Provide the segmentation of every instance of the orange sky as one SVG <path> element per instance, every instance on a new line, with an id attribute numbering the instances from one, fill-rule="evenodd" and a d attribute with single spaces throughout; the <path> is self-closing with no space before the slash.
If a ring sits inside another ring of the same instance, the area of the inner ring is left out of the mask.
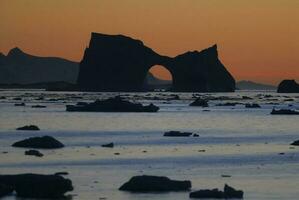
<path id="1" fill-rule="evenodd" d="M 31 54 L 45 56 L 56 56 L 78 61 L 82 58 L 82 54 L 90 39 L 90 32 L 100 32 L 110 34 L 123 34 L 142 40 L 145 44 L 161 54 L 172 56 L 183 53 L 188 50 L 200 50 L 217 43 L 220 59 L 237 80 L 246 79 L 267 83 L 277 84 L 281 79 L 299 79 L 299 1 L 295 0 L 205 0 L 89 0 L 0 0 L 0 52 L 7 53 L 9 49 L 17 46 Z"/>

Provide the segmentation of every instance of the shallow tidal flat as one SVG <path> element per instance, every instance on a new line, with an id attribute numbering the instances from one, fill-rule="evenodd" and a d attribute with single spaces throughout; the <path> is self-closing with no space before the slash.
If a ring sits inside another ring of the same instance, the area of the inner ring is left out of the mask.
<path id="1" fill-rule="evenodd" d="M 174 192 L 158 194 L 138 194 L 119 191 L 119 187 L 133 176 L 145 174 L 166 176 L 173 179 L 192 181 L 192 190 L 222 188 L 225 183 L 244 191 L 244 199 L 296 199 L 299 195 L 298 185 L 299 181 L 299 147 L 288 145 L 299 138 L 299 116 L 280 115 L 276 116 L 270 115 L 272 107 L 299 109 L 299 94 L 280 94 L 268 92 L 241 92 L 222 94 L 203 94 L 179 93 L 179 99 L 171 93 L 133 93 L 121 94 L 129 100 L 135 100 L 144 104 L 153 103 L 161 108 L 157 113 L 90 113 L 80 112 L 70 113 L 65 111 L 65 105 L 80 102 L 91 102 L 97 99 L 103 99 L 120 93 L 105 93 L 47 92 L 39 90 L 22 91 L 2 90 L 0 96 L 6 96 L 0 102 L 0 174 L 13 174 L 30 172 L 50 174 L 61 171 L 70 172 L 66 177 L 73 181 L 74 191 L 69 193 L 75 199 L 97 199 L 101 198 L 114 199 L 189 199 L 189 192 Z M 14 142 L 30 137 L 48 135 L 55 137 L 65 145 L 63 149 L 47 150 L 40 150 L 44 157 L 25 156 L 24 151 L 28 149 L 11 147 Z M 197 133 L 200 137 L 163 137 L 163 132 L 171 130 L 186 131 Z M 190 107 L 189 104 L 198 96 L 209 99 L 209 107 Z M 17 127 L 35 123 L 41 131 L 15 131 Z M 262 108 L 245 108 L 245 103 L 258 103 Z M 217 106 L 218 103 L 237 102 L 236 106 Z M 104 148 L 100 145 L 114 142 L 114 148 Z M 31 105 L 38 105 L 46 105 L 46 108 L 32 108 Z M 26 106 L 14 106 L 14 104 L 24 102 Z M 13 195 L 2 199 L 16 199 Z"/>

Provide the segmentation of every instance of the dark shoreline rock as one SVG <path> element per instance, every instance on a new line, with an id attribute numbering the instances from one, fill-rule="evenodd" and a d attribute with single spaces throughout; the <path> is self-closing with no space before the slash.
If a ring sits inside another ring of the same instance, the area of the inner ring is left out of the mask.
<path id="1" fill-rule="evenodd" d="M 191 181 L 182 181 L 172 180 L 166 177 L 154 176 L 150 176 L 144 175 L 142 176 L 136 176 L 132 177 L 129 181 L 123 184 L 123 185 L 118 189 L 122 191 L 139 192 L 160 192 L 179 191 L 187 191 L 191 189 Z"/>
<path id="2" fill-rule="evenodd" d="M 43 157 L 43 154 L 41 153 L 37 150 L 27 150 L 29 151 L 25 151 L 25 155 L 27 155 L 39 157 Z"/>
<path id="3" fill-rule="evenodd" d="M 12 193 L 13 192 L 13 188 L 12 187 L 1 182 L 0 183 L 0 198 L 8 195 Z"/>
<path id="4" fill-rule="evenodd" d="M 258 104 L 254 103 L 250 104 L 249 103 L 244 105 L 246 106 L 244 107 L 249 108 L 260 108 L 262 107 Z"/>
<path id="5" fill-rule="evenodd" d="M 113 148 L 114 147 L 114 143 L 109 143 L 101 145 L 103 147 L 109 148 Z"/>
<path id="6" fill-rule="evenodd" d="M 96 100 L 95 102 L 91 103 L 86 103 L 82 104 L 82 103 L 75 105 L 66 105 L 66 111 L 73 112 L 157 112 L 160 108 L 152 104 L 145 106 L 139 103 L 133 103 L 129 101 L 124 100 L 119 96 L 115 96 L 117 97 L 107 99 L 105 100 Z"/>
<path id="7" fill-rule="evenodd" d="M 40 130 L 38 126 L 34 125 L 25 125 L 27 126 L 20 127 L 15 130 L 26 130 L 35 131 L 39 131 Z"/>
<path id="8" fill-rule="evenodd" d="M 189 104 L 189 106 L 194 106 L 205 107 L 209 107 L 208 102 L 207 100 L 199 98 L 196 99 L 196 100 Z"/>
<path id="9" fill-rule="evenodd" d="M 293 142 L 289 145 L 298 146 L 299 146 L 299 140 L 297 140 Z"/>
<path id="10" fill-rule="evenodd" d="M 63 178 L 62 176 L 54 175 L 29 174 L 19 174 L 17 175 L 0 175 L 0 184 L 7 186 L 12 190 L 16 191 L 17 197 L 34 198 L 62 198 L 66 192 L 74 190 L 73 188 L 71 180 Z"/>
<path id="11" fill-rule="evenodd" d="M 225 191 L 221 191 L 217 189 L 208 190 L 210 189 L 208 189 L 191 192 L 189 195 L 190 198 L 209 199 L 209 198 L 220 199 L 243 199 L 243 194 L 245 193 L 241 190 L 237 190 L 232 187 L 231 187 L 226 184 L 225 183 L 224 190 Z"/>
<path id="12" fill-rule="evenodd" d="M 299 93 L 299 84 L 294 80 L 283 80 L 279 85 L 277 91 L 279 93 Z"/>
<path id="13" fill-rule="evenodd" d="M 299 115 L 299 111 L 292 110 L 288 109 L 283 109 L 277 110 L 273 108 L 270 114 L 275 115 Z"/>
<path id="14" fill-rule="evenodd" d="M 15 103 L 14 106 L 26 106 L 26 104 L 24 103 Z"/>
<path id="15" fill-rule="evenodd" d="M 163 136 L 168 137 L 188 137 L 192 135 L 194 133 L 188 132 L 173 131 L 167 131 L 169 132 L 165 132 Z"/>
<path id="16" fill-rule="evenodd" d="M 33 137 L 23 140 L 16 142 L 11 146 L 15 147 L 36 148 L 46 149 L 50 149 L 61 148 L 65 146 L 60 142 L 54 138 L 50 136 L 44 136 L 42 137 Z"/>

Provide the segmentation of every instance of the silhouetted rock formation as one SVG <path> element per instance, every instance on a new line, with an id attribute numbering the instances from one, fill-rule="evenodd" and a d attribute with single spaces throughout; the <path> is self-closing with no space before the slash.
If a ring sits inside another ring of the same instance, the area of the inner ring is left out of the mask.
<path id="1" fill-rule="evenodd" d="M 0 185 L 2 184 L 11 188 L 8 192 L 7 194 L 11 193 L 9 191 L 13 190 L 16 191 L 17 196 L 21 197 L 30 198 L 59 198 L 63 197 L 66 192 L 74 190 L 73 188 L 71 180 L 62 177 L 57 175 L 50 175 L 30 174 L 21 174 L 17 175 L 0 175 Z"/>
<path id="2" fill-rule="evenodd" d="M 290 145 L 299 146 L 299 140 L 295 140 L 297 141 L 292 142 Z"/>
<path id="3" fill-rule="evenodd" d="M 43 154 L 41 153 L 37 150 L 27 150 L 29 151 L 25 151 L 25 155 L 27 155 L 39 157 L 43 157 Z"/>
<path id="4" fill-rule="evenodd" d="M 109 143 L 101 145 L 103 147 L 109 148 L 113 148 L 114 147 L 114 143 Z"/>
<path id="5" fill-rule="evenodd" d="M 215 199 L 242 199 L 243 197 L 243 191 L 239 190 L 235 190 L 235 189 L 225 184 L 224 189 L 224 191 L 221 191 L 217 189 L 208 190 L 210 189 L 195 191 L 190 193 L 189 197 L 191 198 L 208 199 L 212 198 Z"/>
<path id="6" fill-rule="evenodd" d="M 39 127 L 38 127 L 35 125 L 25 125 L 27 126 L 20 127 L 15 130 L 26 130 L 35 131 L 39 131 L 40 130 Z"/>
<path id="7" fill-rule="evenodd" d="M 160 108 L 156 106 L 152 104 L 152 103 L 146 106 L 141 105 L 143 104 L 137 103 L 133 103 L 129 101 L 124 100 L 119 96 L 115 96 L 117 97 L 107 99 L 105 100 L 96 100 L 95 102 L 89 103 L 85 103 L 81 102 L 76 105 L 66 105 L 66 111 L 73 112 L 157 112 Z"/>
<path id="8" fill-rule="evenodd" d="M 0 198 L 10 194 L 13 192 L 13 188 L 10 186 L 3 183 L 0 183 Z"/>
<path id="9" fill-rule="evenodd" d="M 191 182 L 189 181 L 182 181 L 172 180 L 166 177 L 154 176 L 150 176 L 145 175 L 141 176 L 136 176 L 132 177 L 129 181 L 123 184 L 119 189 L 120 190 L 134 192 L 160 192 L 179 191 L 185 191 L 190 190 L 191 186 Z"/>
<path id="10" fill-rule="evenodd" d="M 170 137 L 188 137 L 192 135 L 192 133 L 188 132 L 173 131 L 167 131 L 169 132 L 165 132 L 163 136 Z"/>
<path id="11" fill-rule="evenodd" d="M 203 99 L 201 99 L 200 97 L 196 99 L 196 100 L 189 104 L 189 106 L 194 106 L 205 107 L 209 107 L 208 102 L 207 100 Z"/>
<path id="12" fill-rule="evenodd" d="M 255 103 L 249 104 L 251 103 L 249 103 L 245 104 L 245 107 L 248 108 L 261 108 L 261 106 L 259 104 Z"/>
<path id="13" fill-rule="evenodd" d="M 78 80 L 78 85 L 81 90 L 96 91 L 139 91 L 143 90 L 144 81 L 150 68 L 155 65 L 161 65 L 168 69 L 172 75 L 173 81 L 172 90 L 186 92 L 190 91 L 207 92 L 232 92 L 235 88 L 235 80 L 225 68 L 218 58 L 217 46 L 215 45 L 200 52 L 196 51 L 184 53 L 173 58 L 159 55 L 151 49 L 147 47 L 140 41 L 121 35 L 108 35 L 97 33 L 92 33 L 89 46 L 85 51 L 83 59 L 80 64 Z"/>
<path id="14" fill-rule="evenodd" d="M 277 110 L 273 108 L 270 114 L 275 115 L 299 115 L 299 111 L 292 110 L 288 109 L 281 109 Z"/>
<path id="15" fill-rule="evenodd" d="M 29 84 L 41 82 L 55 82 L 62 81 L 71 83 L 75 83 L 78 75 L 79 66 L 78 63 L 70 61 L 65 59 L 53 57 L 40 57 L 31 55 L 24 53 L 21 49 L 17 48 L 12 48 L 6 56 L 2 54 L 0 57 L 0 84 Z"/>
<path id="16" fill-rule="evenodd" d="M 42 137 L 33 137 L 23 140 L 17 142 L 12 145 L 14 147 L 22 147 L 35 148 L 50 149 L 61 148 L 65 146 L 60 142 L 54 138 L 50 136 L 44 136 Z"/>
<path id="17" fill-rule="evenodd" d="M 299 84 L 294 81 L 296 80 L 283 80 L 279 85 L 277 91 L 279 93 L 299 93 Z"/>

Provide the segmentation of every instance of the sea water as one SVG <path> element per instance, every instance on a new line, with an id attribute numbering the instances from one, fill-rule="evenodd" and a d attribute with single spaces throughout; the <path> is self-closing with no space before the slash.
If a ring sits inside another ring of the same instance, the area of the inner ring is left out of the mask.
<path id="1" fill-rule="evenodd" d="M 274 92 L 256 91 L 250 91 L 230 93 L 223 93 L 197 94 L 197 96 L 214 97 L 226 97 L 228 100 L 210 100 L 208 108 L 190 107 L 189 103 L 194 100 L 192 93 L 178 93 L 180 100 L 168 100 L 173 93 L 92 93 L 70 92 L 48 92 L 40 90 L 1 90 L 0 96 L 6 96 L 0 102 L 0 174 L 36 173 L 51 174 L 62 171 L 70 172 L 66 177 L 72 180 L 74 187 L 74 191 L 68 193 L 76 200 L 117 199 L 128 200 L 147 199 L 176 200 L 189 199 L 189 192 L 151 193 L 142 194 L 119 191 L 119 187 L 133 176 L 140 175 L 153 175 L 166 176 L 172 179 L 192 181 L 192 190 L 220 188 L 222 190 L 225 183 L 233 187 L 244 191 L 244 199 L 299 199 L 299 147 L 288 145 L 299 138 L 299 116 L 279 115 L 270 115 L 272 107 L 281 108 L 299 109 L 299 94 L 278 94 Z M 137 113 L 65 112 L 65 105 L 74 104 L 79 101 L 90 102 L 96 99 L 102 99 L 120 94 L 132 101 L 136 101 L 146 104 L 153 103 L 161 108 L 158 113 Z M 25 149 L 10 147 L 15 142 L 29 137 L 49 135 L 54 137 L 65 144 L 65 148 L 52 150 L 39 150 L 45 155 L 41 158 L 24 155 Z M 170 130 L 185 131 L 197 133 L 200 137 L 163 137 L 163 133 Z M 17 127 L 31 124 L 37 125 L 41 131 L 15 131 Z M 244 103 L 259 103 L 262 108 L 245 108 Z M 217 103 L 238 102 L 237 106 L 217 106 Z M 115 143 L 115 148 L 104 148 L 100 145 L 111 142 Z M 48 106 L 45 108 L 31 108 L 36 104 Z M 14 106 L 14 103 L 26 102 L 26 106 Z M 6 200 L 17 199 L 14 195 L 2 198 Z M 13 100 L 19 96 L 23 100 Z M 251 98 L 242 98 L 244 95 Z M 227 174 L 231 177 L 222 177 Z"/>

